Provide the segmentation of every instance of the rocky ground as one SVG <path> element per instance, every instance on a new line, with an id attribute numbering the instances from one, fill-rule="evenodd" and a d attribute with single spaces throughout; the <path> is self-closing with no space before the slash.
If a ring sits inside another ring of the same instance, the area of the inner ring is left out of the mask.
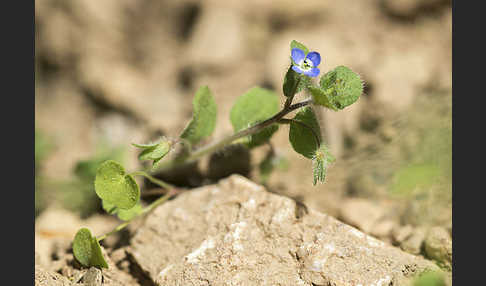
<path id="1" fill-rule="evenodd" d="M 100 224 L 96 216 L 85 222 L 78 221 L 69 214 L 64 214 L 64 219 L 73 221 L 55 224 L 52 220 L 60 216 L 53 211 L 44 213 L 36 226 L 36 250 L 44 253 L 36 252 L 36 285 L 134 285 L 352 285 L 406 285 L 414 276 L 424 271 L 440 270 L 436 264 L 420 256 L 412 255 L 325 214 L 315 211 L 289 198 L 269 193 L 262 187 L 236 174 L 215 184 L 184 192 L 176 198 L 157 208 L 136 226 L 131 226 L 132 235 L 127 244 L 120 246 L 121 237 L 104 242 L 107 249 L 104 253 L 109 265 L 108 270 L 82 269 L 74 259 L 69 247 L 71 237 L 80 225 L 88 226 L 98 232 L 113 227 L 113 221 Z M 424 232 L 426 253 L 433 260 L 451 262 L 450 234 L 438 227 Z M 419 241 L 417 231 L 407 235 L 406 230 L 399 229 L 395 239 L 406 241 L 413 249 L 415 241 Z M 73 228 L 63 230 L 61 226 Z"/>
<path id="2" fill-rule="evenodd" d="M 265 185 L 267 192 L 238 177 L 224 180 L 230 173 L 239 173 L 255 182 L 261 181 L 255 167 L 268 150 L 265 146 L 242 156 L 249 159 L 244 163 L 231 165 L 225 151 L 212 161 L 227 168 L 215 168 L 207 157 L 187 175 L 163 177 L 178 185 L 189 188 L 203 187 L 183 195 L 154 212 L 145 222 L 105 241 L 104 246 L 111 268 L 102 273 L 95 269 L 81 269 L 72 258 L 70 243 L 79 226 L 88 226 L 96 235 L 108 231 L 119 222 L 98 212 L 86 218 L 51 205 L 45 205 L 36 220 L 36 281 L 41 285 L 80 283 L 98 286 L 100 280 L 113 285 L 163 285 L 165 279 L 173 284 L 218 285 L 218 279 L 229 279 L 239 286 L 238 279 L 253 279 L 255 285 L 262 284 L 261 277 L 286 277 L 282 285 L 359 285 L 387 285 L 400 283 L 401 275 L 410 275 L 433 262 L 447 272 L 452 268 L 452 224 L 450 199 L 418 194 L 411 199 L 390 196 L 386 179 L 424 134 L 416 131 L 433 120 L 432 114 L 446 114 L 450 110 L 452 23 L 450 1 L 397 0 L 289 1 L 166 0 L 162 1 L 79 0 L 73 1 L 45 0 L 36 2 L 36 127 L 49 137 L 55 145 L 42 163 L 41 175 L 52 180 L 71 178 L 76 164 L 98 153 L 101 145 L 126 147 L 125 167 L 130 170 L 140 168 L 136 149 L 129 147 L 132 142 L 146 142 L 160 135 L 177 136 L 191 117 L 191 98 L 200 85 L 209 85 L 218 103 L 218 123 L 213 139 L 232 133 L 228 112 L 236 98 L 255 84 L 280 91 L 288 62 L 289 42 L 295 39 L 320 52 L 323 58 L 320 70 L 327 71 L 338 65 L 347 65 L 360 74 L 366 83 L 365 93 L 356 104 L 340 112 L 320 112 L 323 136 L 337 160 L 330 170 L 325 184 L 312 187 L 311 163 L 291 150 L 285 127 L 271 139 L 275 149 L 290 162 L 288 170 L 274 173 Z M 219 206 L 221 198 L 210 191 L 235 192 L 229 185 L 236 180 L 243 185 L 244 193 Z M 300 204 L 309 207 L 309 212 L 284 219 L 281 226 L 275 219 L 280 209 L 301 210 Z M 171 253 L 153 249 L 148 237 L 171 240 Z M 268 207 L 252 209 L 243 203 L 253 192 Z M 339 267 L 361 257 L 360 268 L 343 272 Z M 262 242 L 253 246 L 262 254 L 257 257 L 245 252 L 249 240 Z M 243 253 L 235 249 L 235 233 L 241 232 Z M 202 200 L 187 214 L 183 205 L 198 199 Z M 136 254 L 151 252 L 159 258 L 156 262 Z M 214 220 L 206 220 L 202 213 L 216 211 Z M 184 216 L 197 217 L 200 224 L 185 222 Z M 217 212 L 225 210 L 229 215 L 217 221 Z M 241 277 L 230 277 L 233 268 L 240 269 Z M 225 264 L 220 267 L 210 261 L 224 258 Z M 163 227 L 172 227 L 181 231 L 171 234 Z M 265 273 L 257 265 L 270 265 Z M 195 277 L 196 270 L 208 276 Z M 242 266 L 242 260 L 254 263 Z"/>

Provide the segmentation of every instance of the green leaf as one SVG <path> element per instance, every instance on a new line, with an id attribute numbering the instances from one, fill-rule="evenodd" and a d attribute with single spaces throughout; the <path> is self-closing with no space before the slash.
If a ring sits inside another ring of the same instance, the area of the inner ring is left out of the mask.
<path id="1" fill-rule="evenodd" d="M 339 66 L 322 76 L 320 80 L 320 85 L 323 93 L 327 95 L 327 99 L 323 99 L 321 95 L 313 93 L 314 99 L 316 95 L 317 97 L 316 103 L 326 106 L 325 104 L 326 100 L 336 109 L 342 109 L 356 102 L 363 92 L 363 83 L 358 74 L 355 73 L 350 69 L 344 66 Z"/>
<path id="2" fill-rule="evenodd" d="M 73 251 L 74 255 L 79 262 L 83 265 L 87 267 L 91 266 L 90 264 L 93 251 L 92 248 L 92 239 L 91 232 L 86 228 L 81 228 L 76 234 L 73 243 Z"/>
<path id="3" fill-rule="evenodd" d="M 283 92 L 286 97 L 290 97 L 298 93 L 311 85 L 311 80 L 308 76 L 300 74 L 296 72 L 292 69 L 292 65 L 291 65 L 288 70 L 284 79 L 283 88 Z"/>
<path id="4" fill-rule="evenodd" d="M 103 256 L 102 252 L 101 247 L 98 241 L 94 236 L 92 239 L 92 249 L 93 249 L 91 261 L 91 266 L 99 267 L 100 268 L 108 268 L 108 265 Z"/>
<path id="5" fill-rule="evenodd" d="M 165 156 L 169 151 L 171 147 L 170 141 L 164 140 L 158 144 L 152 147 L 146 148 L 141 153 L 138 158 L 141 160 L 159 160 Z"/>
<path id="6" fill-rule="evenodd" d="M 139 203 L 132 208 L 127 210 L 125 210 L 119 209 L 117 213 L 118 218 L 124 221 L 126 221 L 130 220 L 135 217 L 141 213 L 143 209 L 141 204 Z"/>
<path id="7" fill-rule="evenodd" d="M 92 236 L 90 231 L 86 228 L 81 228 L 76 234 L 73 243 L 73 253 L 75 257 L 83 266 L 88 267 L 93 266 L 103 268 L 108 268 L 108 265 L 105 260 L 102 254 L 101 248 L 96 238 Z"/>
<path id="8" fill-rule="evenodd" d="M 317 151 L 312 159 L 313 165 L 313 185 L 316 185 L 318 181 L 319 182 L 324 183 L 327 171 L 327 169 L 331 163 L 335 161 L 335 158 L 329 152 L 327 148 L 323 143 Z"/>
<path id="9" fill-rule="evenodd" d="M 135 206 L 135 204 L 140 200 L 140 188 L 131 175 L 125 173 L 123 166 L 112 160 L 108 160 L 101 164 L 97 172 L 95 180 L 95 189 L 96 193 L 100 198 L 108 203 L 115 205 L 118 209 L 129 209 Z"/>
<path id="10" fill-rule="evenodd" d="M 311 86 L 308 88 L 313 98 L 314 103 L 326 107 L 335 111 L 336 111 L 340 110 L 338 109 L 333 97 L 331 96 L 331 92 L 327 92 L 321 88 L 319 87 Z"/>
<path id="11" fill-rule="evenodd" d="M 307 106 L 300 110 L 293 119 L 294 120 L 290 123 L 289 138 L 290 142 L 294 150 L 298 153 L 310 159 L 314 156 L 319 147 L 321 137 L 319 123 L 311 107 Z"/>
<path id="12" fill-rule="evenodd" d="M 273 91 L 258 87 L 254 87 L 238 98 L 230 111 L 230 120 L 236 133 L 237 132 L 243 129 L 245 129 L 269 118 L 279 112 L 280 106 L 279 98 Z M 269 140 L 269 139 L 278 128 L 278 124 L 274 124 L 255 134 L 250 136 L 245 140 L 248 147 L 255 147 L 260 145 Z"/>
<path id="13" fill-rule="evenodd" d="M 211 93 L 211 92 L 207 86 L 203 86 L 197 91 L 193 101 L 193 118 L 187 126 L 182 133 L 180 137 L 187 140 L 193 144 L 198 143 L 202 139 L 211 135 L 214 130 L 216 124 L 217 114 L 217 106 Z"/>
<path id="14" fill-rule="evenodd" d="M 124 154 L 124 150 L 120 146 L 115 148 L 111 148 L 108 150 L 104 150 L 102 149 L 100 153 L 90 158 L 83 160 L 78 161 L 75 166 L 74 171 L 75 175 L 79 178 L 92 184 L 92 182 L 95 178 L 97 170 L 100 164 L 107 160 L 123 160 Z"/>
<path id="15" fill-rule="evenodd" d="M 116 214 L 118 210 L 118 208 L 113 204 L 107 202 L 103 200 L 102 201 L 102 208 L 109 214 Z"/>
<path id="16" fill-rule="evenodd" d="M 140 214 L 143 210 L 142 206 L 139 201 L 139 203 L 138 203 L 133 207 L 127 210 L 117 208 L 116 206 L 105 201 L 102 201 L 102 206 L 104 210 L 108 213 L 113 215 L 117 215 L 120 220 L 126 221 L 130 220 Z"/>
<path id="17" fill-rule="evenodd" d="M 156 168 L 163 157 L 171 150 L 172 146 L 172 142 L 166 138 L 162 138 L 157 141 L 153 143 L 143 144 L 136 144 L 132 143 L 133 146 L 143 149 L 143 151 L 139 154 L 138 158 L 141 160 L 153 160 L 152 168 L 156 170 Z"/>
<path id="18" fill-rule="evenodd" d="M 293 39 L 290 45 L 290 49 L 292 50 L 293 48 L 297 48 L 302 50 L 302 52 L 303 50 L 306 56 L 309 52 L 309 49 L 304 45 L 301 43 L 294 40 Z"/>
<path id="19" fill-rule="evenodd" d="M 132 145 L 138 148 L 145 149 L 147 149 L 155 147 L 160 143 L 158 142 L 154 142 L 152 143 L 142 144 L 132 143 Z"/>

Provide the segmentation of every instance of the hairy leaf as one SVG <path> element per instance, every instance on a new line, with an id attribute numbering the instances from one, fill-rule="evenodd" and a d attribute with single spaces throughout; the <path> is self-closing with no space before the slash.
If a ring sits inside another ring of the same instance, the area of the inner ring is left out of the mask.
<path id="1" fill-rule="evenodd" d="M 314 156 L 316 151 L 318 150 L 321 139 L 320 128 L 319 123 L 311 107 L 307 106 L 299 111 L 295 116 L 290 124 L 289 137 L 290 142 L 294 150 L 298 153 L 310 159 Z"/>
<path id="2" fill-rule="evenodd" d="M 108 160 L 101 164 L 97 172 L 95 180 L 95 190 L 97 195 L 103 200 L 114 205 L 120 209 L 129 209 L 135 206 L 135 204 L 140 200 L 140 188 L 131 175 L 125 173 L 123 166 L 112 160 Z"/>
<path id="3" fill-rule="evenodd" d="M 280 107 L 279 98 L 274 92 L 260 87 L 254 87 L 238 98 L 230 111 L 230 120 L 236 133 L 237 132 L 269 118 L 278 113 Z M 252 147 L 259 146 L 268 140 L 278 128 L 278 124 L 274 124 L 247 138 L 247 146 Z"/>
<path id="4" fill-rule="evenodd" d="M 216 124 L 217 116 L 217 106 L 212 95 L 210 90 L 207 86 L 203 86 L 197 91 L 193 101 L 193 118 L 187 126 L 182 133 L 180 137 L 187 140 L 193 144 L 198 143 L 202 139 L 211 135 L 214 130 Z"/>
<path id="5" fill-rule="evenodd" d="M 166 140 L 162 140 L 160 143 L 152 147 L 146 148 L 141 152 L 138 158 L 141 160 L 159 160 L 165 156 L 169 151 L 171 147 L 171 146 L 170 142 Z"/>
<path id="6" fill-rule="evenodd" d="M 319 87 L 311 86 L 310 85 L 309 90 L 313 98 L 314 102 L 315 103 L 322 106 L 326 107 L 335 111 L 339 110 L 337 107 L 333 96 L 331 96 L 331 92 L 327 92 L 321 88 Z"/>
<path id="7" fill-rule="evenodd" d="M 342 109 L 356 102 L 363 92 L 363 83 L 358 74 L 355 73 L 347 67 L 343 66 L 339 66 L 322 76 L 320 80 L 320 87 L 327 96 L 327 101 L 337 109 Z M 321 99 L 316 100 L 316 103 L 323 105 L 325 101 L 321 95 Z"/>
<path id="8" fill-rule="evenodd" d="M 86 228 L 81 228 L 76 234 L 73 243 L 73 253 L 75 257 L 83 266 L 88 267 L 93 266 L 103 268 L 109 268 L 102 254 L 101 248 L 96 238 L 92 236 L 90 231 Z"/>

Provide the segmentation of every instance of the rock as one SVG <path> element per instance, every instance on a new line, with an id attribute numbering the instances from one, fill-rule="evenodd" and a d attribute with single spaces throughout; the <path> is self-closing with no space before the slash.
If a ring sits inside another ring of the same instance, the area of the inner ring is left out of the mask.
<path id="1" fill-rule="evenodd" d="M 238 175 L 234 175 L 214 185 L 205 186 L 185 193 L 157 208 L 147 217 L 144 224 L 138 228 L 127 251 L 138 265 L 158 285 L 328 285 L 387 285 L 391 283 L 396 285 L 408 277 L 428 268 L 433 269 L 437 268 L 434 264 L 423 259 L 403 252 L 363 233 L 329 216 L 296 204 L 292 199 L 267 192 L 264 188 Z"/>
<path id="2" fill-rule="evenodd" d="M 57 273 L 49 271 L 44 270 L 41 266 L 37 265 L 35 265 L 35 285 L 38 286 L 68 286 L 73 285 L 68 279 Z"/>
<path id="3" fill-rule="evenodd" d="M 452 239 L 447 230 L 442 227 L 437 226 L 429 229 L 425 239 L 425 252 L 428 257 L 435 260 L 446 267 L 448 269 L 452 269 Z"/>
<path id="4" fill-rule="evenodd" d="M 392 230 L 392 237 L 393 241 L 395 244 L 399 244 L 409 237 L 412 234 L 413 228 L 411 225 L 404 225 L 406 226 L 401 226 L 397 227 Z"/>
<path id="5" fill-rule="evenodd" d="M 427 231 L 426 229 L 422 227 L 417 227 L 419 228 L 414 229 L 411 235 L 401 243 L 400 247 L 405 251 L 409 253 L 416 254 L 416 255 L 420 254 L 422 247 Z"/>
<path id="6" fill-rule="evenodd" d="M 370 201 L 365 199 L 356 198 L 352 198 L 344 201 L 342 205 L 341 210 L 339 217 L 341 220 L 353 226 L 354 226 L 367 233 L 370 233 L 373 227 L 385 214 L 385 209 L 378 205 Z"/>

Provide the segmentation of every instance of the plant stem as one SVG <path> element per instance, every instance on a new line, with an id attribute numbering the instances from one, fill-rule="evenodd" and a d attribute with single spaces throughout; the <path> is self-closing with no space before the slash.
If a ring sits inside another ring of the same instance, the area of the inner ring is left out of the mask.
<path id="1" fill-rule="evenodd" d="M 121 230 L 127 226 L 131 221 L 132 220 L 128 221 L 127 221 L 121 224 L 116 227 L 111 231 L 97 238 L 98 242 L 99 242 L 104 239 L 108 236 L 109 236 Z"/>
<path id="2" fill-rule="evenodd" d="M 98 242 L 99 242 L 109 236 L 121 230 L 127 226 L 134 220 L 139 218 L 143 216 L 152 210 L 159 205 L 163 203 L 168 200 L 171 196 L 175 194 L 174 192 L 169 191 L 168 193 L 151 203 L 150 205 L 143 209 L 141 213 L 135 217 L 128 221 L 122 223 L 116 227 L 111 231 L 97 238 Z"/>
<path id="3" fill-rule="evenodd" d="M 162 181 L 150 175 L 144 171 L 136 171 L 132 173 L 130 174 L 133 175 L 139 175 L 143 176 L 153 183 L 158 185 L 163 188 L 168 189 L 173 189 L 176 187 L 168 183 Z"/>
<path id="4" fill-rule="evenodd" d="M 191 163 L 196 161 L 200 158 L 208 154 L 210 154 L 221 149 L 232 142 L 243 137 L 254 134 L 271 125 L 277 122 L 282 118 L 289 113 L 295 110 L 310 104 L 312 103 L 312 99 L 297 103 L 292 105 L 287 102 L 291 102 L 293 97 L 288 97 L 284 108 L 279 112 L 270 118 L 254 125 L 246 129 L 240 131 L 222 139 L 199 149 L 192 153 L 183 160 L 179 161 L 175 160 L 166 161 L 165 163 L 161 163 L 160 167 L 156 171 L 166 170 L 174 167 L 178 165 Z"/>
<path id="5" fill-rule="evenodd" d="M 169 198 L 175 194 L 175 192 L 172 192 L 170 191 L 163 196 L 159 198 L 150 204 L 150 205 L 143 209 L 141 214 L 145 214 L 149 212 L 159 205 L 163 203 L 169 199 Z"/>

